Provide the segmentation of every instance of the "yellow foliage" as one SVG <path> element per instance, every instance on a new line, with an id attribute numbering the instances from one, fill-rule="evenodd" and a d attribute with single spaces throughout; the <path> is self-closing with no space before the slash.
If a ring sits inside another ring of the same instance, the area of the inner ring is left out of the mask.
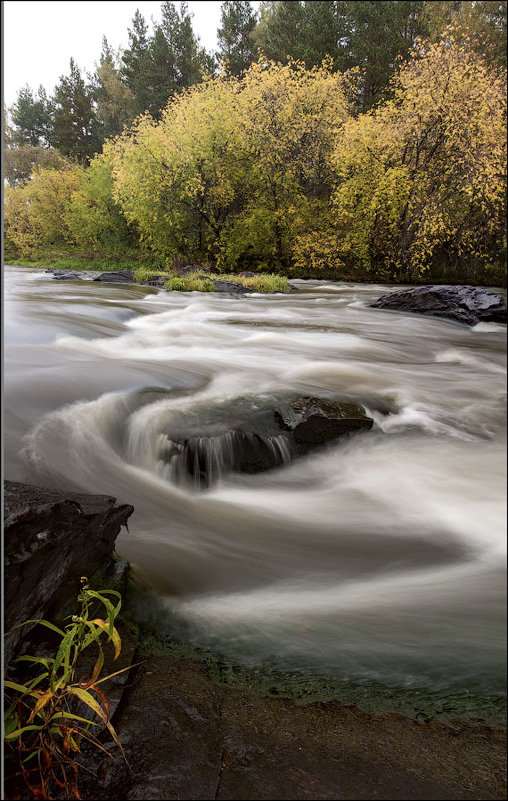
<path id="1" fill-rule="evenodd" d="M 485 258 L 502 231 L 506 180 L 505 88 L 500 77 L 489 72 L 468 47 L 458 45 L 448 36 L 440 42 L 420 45 L 394 81 L 392 99 L 375 110 L 347 123 L 338 141 L 335 156 L 337 183 L 333 199 L 344 258 L 359 259 L 365 266 L 382 262 L 395 269 L 408 269 L 414 277 L 429 267 L 436 256 Z"/>
<path id="2" fill-rule="evenodd" d="M 35 170 L 33 177 L 29 182 L 16 187 L 7 187 L 4 196 L 4 230 L 6 246 L 22 257 L 27 256 L 41 246 L 50 246 L 75 243 L 75 239 L 68 227 L 66 217 L 69 202 L 77 190 L 84 171 L 83 167 L 76 166 L 63 170 L 39 168 Z"/>

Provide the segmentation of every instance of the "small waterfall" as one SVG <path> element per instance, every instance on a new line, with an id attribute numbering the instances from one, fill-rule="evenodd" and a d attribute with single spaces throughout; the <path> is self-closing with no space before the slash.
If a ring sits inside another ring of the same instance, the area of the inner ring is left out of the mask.
<path id="1" fill-rule="evenodd" d="M 193 482 L 195 489 L 203 489 L 211 486 L 222 477 L 232 472 L 255 473 L 275 468 L 292 460 L 294 452 L 291 434 L 265 435 L 234 429 L 215 436 L 196 436 L 189 438 L 183 445 L 167 441 L 162 458 L 171 465 L 171 478 L 177 484 Z"/>

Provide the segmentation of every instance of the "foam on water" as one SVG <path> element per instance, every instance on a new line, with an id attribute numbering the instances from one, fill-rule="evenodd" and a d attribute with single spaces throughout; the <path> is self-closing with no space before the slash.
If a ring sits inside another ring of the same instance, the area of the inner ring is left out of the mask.
<path id="1" fill-rule="evenodd" d="M 337 675 L 368 676 L 391 683 L 451 687 L 456 680 L 488 692 L 500 685 L 505 641 L 503 614 L 506 514 L 506 327 L 489 324 L 468 328 L 418 316 L 382 314 L 367 306 L 388 288 L 295 281 L 296 295 L 230 297 L 157 293 L 137 287 L 56 286 L 46 277 L 14 270 L 9 288 L 12 342 L 6 349 L 6 475 L 12 479 L 115 496 L 135 506 L 129 534 L 121 533 L 116 548 L 157 591 L 150 613 L 161 630 L 184 625 L 187 636 L 245 659 Z M 281 466 L 267 473 L 246 476 L 230 470 L 235 425 L 284 399 L 301 393 L 360 402 L 374 421 L 373 429 L 337 441 L 292 462 L 282 435 L 259 432 L 280 456 Z M 201 438 L 217 480 L 207 488 L 175 481 L 175 466 L 183 436 Z"/>

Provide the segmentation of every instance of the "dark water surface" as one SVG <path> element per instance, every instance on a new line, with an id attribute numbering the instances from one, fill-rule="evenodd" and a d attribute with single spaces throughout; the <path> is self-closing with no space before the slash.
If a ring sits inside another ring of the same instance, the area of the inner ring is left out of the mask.
<path id="1" fill-rule="evenodd" d="M 485 322 L 471 328 L 439 319 L 367 309 L 389 286 L 295 281 L 292 295 L 229 297 L 211 294 L 159 292 L 145 287 L 58 281 L 39 271 L 7 266 L 4 281 L 5 476 L 10 479 L 73 490 L 111 494 L 135 507 L 129 533 L 121 533 L 116 549 L 156 591 L 141 603 L 142 613 L 156 621 L 161 630 L 178 633 L 200 647 L 216 649 L 250 667 L 267 666 L 305 676 L 318 675 L 340 687 L 383 686 L 468 702 L 468 709 L 484 715 L 499 707 L 505 677 L 506 423 L 506 327 Z M 282 398 L 301 394 L 360 400 L 375 421 L 372 431 L 351 436 L 282 468 L 257 475 L 225 475 L 207 492 L 174 484 L 169 464 L 160 458 L 161 448 L 177 431 L 213 430 L 231 415 L 253 413 Z"/>

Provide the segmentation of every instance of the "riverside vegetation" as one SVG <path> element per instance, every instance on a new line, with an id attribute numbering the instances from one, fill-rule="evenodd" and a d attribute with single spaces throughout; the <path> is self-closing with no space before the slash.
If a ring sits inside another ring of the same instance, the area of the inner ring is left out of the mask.
<path id="1" fill-rule="evenodd" d="M 418 40 L 392 76 L 381 99 L 366 111 L 358 110 L 358 98 L 364 90 L 365 74 L 353 67 L 340 72 L 330 56 L 310 67 L 304 60 L 281 63 L 262 56 L 237 75 L 225 67 L 171 96 L 161 112 L 141 112 L 121 133 L 105 140 L 101 151 L 80 164 L 67 158 L 57 166 L 36 166 L 30 179 L 6 188 L 4 214 L 6 259 L 25 264 L 48 264 L 99 269 L 126 266 L 142 269 L 144 275 L 167 273 L 170 288 L 210 290 L 209 278 L 178 277 L 179 268 L 189 263 L 225 276 L 247 271 L 302 277 L 422 282 L 439 281 L 496 284 L 505 283 L 506 245 L 506 70 L 483 55 L 462 30 L 446 27 L 437 39 Z"/>
<path id="2" fill-rule="evenodd" d="M 37 668 L 35 675 L 16 681 L 4 680 L 5 695 L 4 736 L 8 768 L 14 768 L 14 773 L 5 780 L 11 783 L 19 778 L 33 798 L 49 799 L 55 793 L 65 793 L 64 797 L 80 799 L 78 787 L 80 766 L 77 760 L 84 742 L 88 742 L 103 752 L 108 754 L 90 728 L 102 722 L 123 755 L 123 748 L 109 719 L 109 705 L 107 697 L 99 685 L 131 667 L 102 676 L 105 658 L 101 637 L 114 645 L 114 660 L 120 655 L 121 639 L 114 624 L 121 607 L 121 595 L 113 590 L 94 591 L 90 588 L 87 578 L 82 577 L 79 597 L 80 611 L 63 630 L 46 620 L 26 621 L 23 625 L 36 622 L 57 634 L 60 641 L 54 658 L 26 655 L 17 658 L 13 665 Z M 83 651 L 93 644 L 99 650 L 90 675 L 81 675 Z M 105 608 L 106 620 L 99 617 L 89 619 L 94 607 L 98 602 Z M 106 596 L 115 596 L 115 605 Z"/>

